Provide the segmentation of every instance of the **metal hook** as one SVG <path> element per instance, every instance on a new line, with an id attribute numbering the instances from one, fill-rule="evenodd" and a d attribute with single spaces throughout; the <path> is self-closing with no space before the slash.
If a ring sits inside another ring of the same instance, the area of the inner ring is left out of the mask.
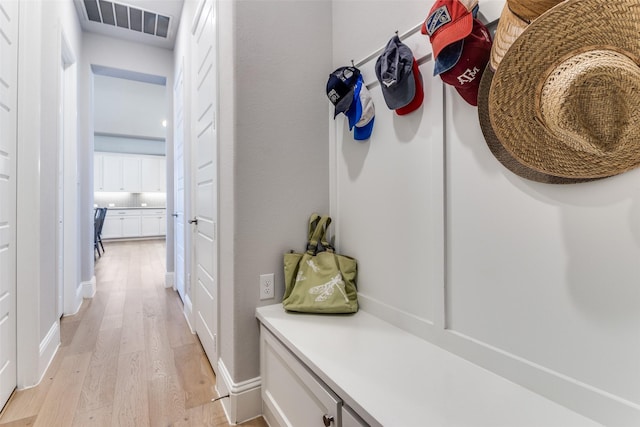
<path id="1" fill-rule="evenodd" d="M 352 58 L 351 61 L 352 67 L 356 68 L 355 67 L 354 61 Z"/>
<path id="2" fill-rule="evenodd" d="M 397 35 L 398 37 L 399 32 L 397 29 L 395 32 L 396 37 Z"/>

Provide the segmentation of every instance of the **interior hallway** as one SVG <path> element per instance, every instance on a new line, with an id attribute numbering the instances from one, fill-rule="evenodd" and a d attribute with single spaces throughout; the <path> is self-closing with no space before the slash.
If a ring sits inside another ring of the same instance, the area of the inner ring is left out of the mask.
<path id="1" fill-rule="evenodd" d="M 190 331 L 182 312 L 182 304 L 175 290 L 164 288 L 165 244 L 163 240 L 105 243 L 106 253 L 96 261 L 97 293 L 93 299 L 85 299 L 78 314 L 61 319 L 61 346 L 40 384 L 36 388 L 15 392 L 0 417 L 0 427 L 35 426 L 59 427 L 76 426 L 228 426 L 221 403 L 210 401 L 216 396 L 215 377 L 198 340 Z M 261 418 L 242 424 L 248 427 L 267 427 Z"/>

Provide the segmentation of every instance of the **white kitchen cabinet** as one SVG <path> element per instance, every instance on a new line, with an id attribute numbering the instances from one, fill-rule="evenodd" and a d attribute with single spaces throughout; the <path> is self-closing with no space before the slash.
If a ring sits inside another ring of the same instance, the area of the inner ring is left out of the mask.
<path id="1" fill-rule="evenodd" d="M 137 156 L 128 156 L 113 154 L 103 154 L 103 191 L 112 192 L 117 192 L 121 191 L 130 192 L 140 192 L 141 188 L 141 184 L 140 179 L 141 175 L 140 164 L 140 158 Z"/>
<path id="2" fill-rule="evenodd" d="M 119 217 L 110 216 L 107 214 L 104 221 L 101 235 L 102 239 L 117 238 L 122 237 L 122 230 L 120 221 Z"/>
<path id="3" fill-rule="evenodd" d="M 149 169 L 148 164 L 143 171 L 142 162 L 148 157 L 131 154 L 102 153 L 94 153 L 94 191 L 122 191 L 132 193 L 139 193 L 143 191 L 166 191 L 166 185 L 158 183 L 164 182 L 166 174 L 164 167 L 160 167 L 160 164 L 164 165 L 164 157 L 159 157 L 153 161 L 153 165 L 154 171 L 150 174 L 154 177 L 151 183 L 147 178 L 144 183 L 148 189 L 143 189 L 143 172 Z"/>
<path id="4" fill-rule="evenodd" d="M 164 209 L 160 209 L 156 210 L 148 210 L 142 211 L 141 220 L 141 236 L 158 236 L 166 234 L 166 214 Z"/>
<path id="5" fill-rule="evenodd" d="M 140 237 L 141 235 L 141 215 L 139 210 L 127 210 L 123 209 L 119 210 L 107 210 L 107 215 L 104 222 L 102 232 L 102 239 Z"/>
<path id="6" fill-rule="evenodd" d="M 132 192 L 141 192 L 141 159 L 138 157 L 122 156 L 122 185 L 123 191 Z"/>
<path id="7" fill-rule="evenodd" d="M 141 190 L 144 192 L 166 192 L 166 161 L 164 156 L 146 156 L 141 158 Z"/>
<path id="8" fill-rule="evenodd" d="M 94 191 L 105 191 L 103 181 L 104 172 L 103 163 L 103 155 L 100 153 L 94 153 Z"/>
<path id="9" fill-rule="evenodd" d="M 103 191 L 123 191 L 122 172 L 122 160 L 120 156 L 110 155 L 103 155 L 103 180 L 102 178 L 103 186 Z"/>

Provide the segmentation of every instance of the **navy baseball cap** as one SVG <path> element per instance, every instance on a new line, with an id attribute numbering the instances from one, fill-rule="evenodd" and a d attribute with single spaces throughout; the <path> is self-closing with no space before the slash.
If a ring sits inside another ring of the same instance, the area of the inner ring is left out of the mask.
<path id="1" fill-rule="evenodd" d="M 340 67 L 330 74 L 326 88 L 327 96 L 335 107 L 334 118 L 339 114 L 347 111 L 353 102 L 355 86 L 360 75 L 360 70 L 352 66 L 348 66 L 344 67 Z"/>

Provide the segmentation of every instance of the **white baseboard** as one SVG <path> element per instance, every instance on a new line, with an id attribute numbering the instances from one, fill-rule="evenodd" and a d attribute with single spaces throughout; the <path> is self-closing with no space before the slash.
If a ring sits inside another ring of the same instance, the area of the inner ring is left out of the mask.
<path id="1" fill-rule="evenodd" d="M 190 301 L 189 295 L 185 295 L 183 313 L 189 327 L 192 333 L 195 333 L 195 331 L 193 319 L 193 306 L 191 300 Z"/>
<path id="2" fill-rule="evenodd" d="M 83 299 L 84 298 L 92 298 L 95 296 L 96 290 L 96 279 L 95 275 L 90 279 L 92 280 L 81 282 Z"/>
<path id="3" fill-rule="evenodd" d="M 174 272 L 166 272 L 165 275 L 165 288 L 174 288 L 175 290 L 174 283 Z"/>
<path id="4" fill-rule="evenodd" d="M 44 339 L 40 342 L 39 347 L 38 370 L 38 384 L 41 382 L 45 374 L 55 355 L 60 344 L 60 332 L 59 321 L 56 320 L 51 327 Z"/>
<path id="5" fill-rule="evenodd" d="M 262 415 L 261 382 L 261 378 L 259 377 L 237 383 L 234 382 L 222 359 L 218 359 L 219 378 L 223 381 L 217 381 L 216 387 L 220 396 L 229 395 L 229 398 L 220 400 L 229 424 L 236 425 L 258 417 Z"/>

